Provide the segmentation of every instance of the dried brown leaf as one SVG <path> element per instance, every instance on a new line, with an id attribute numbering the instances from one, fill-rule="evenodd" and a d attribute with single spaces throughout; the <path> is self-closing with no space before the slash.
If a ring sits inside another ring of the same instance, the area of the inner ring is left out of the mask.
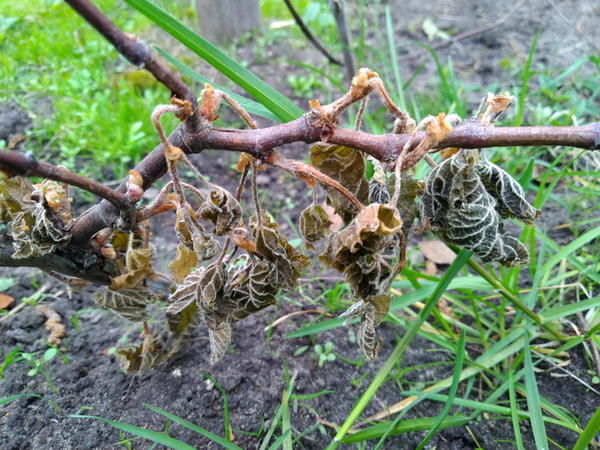
<path id="1" fill-rule="evenodd" d="M 179 283 L 186 277 L 187 277 L 192 270 L 198 263 L 198 259 L 196 253 L 183 244 L 178 244 L 176 259 L 169 263 L 169 267 L 173 275 L 176 282 Z"/>
<path id="2" fill-rule="evenodd" d="M 215 226 L 214 233 L 219 236 L 226 234 L 233 230 L 239 224 L 242 214 L 241 206 L 231 193 L 216 185 L 212 185 L 212 188 L 206 200 L 199 209 L 198 214 L 200 218 L 211 221 Z"/>
<path id="3" fill-rule="evenodd" d="M 15 302 L 15 300 L 12 296 L 5 294 L 0 294 L 0 309 L 6 309 Z"/>
<path id="4" fill-rule="evenodd" d="M 154 275 L 154 271 L 152 267 L 153 253 L 150 248 L 130 248 L 126 254 L 126 272 L 118 276 L 111 279 L 110 289 L 115 290 L 128 289 L 132 289 L 138 286 L 145 279 Z"/>
<path id="5" fill-rule="evenodd" d="M 454 252 L 449 248 L 440 240 L 424 240 L 419 243 L 419 247 L 426 258 L 436 264 L 442 264 L 446 265 L 451 264 L 454 260 L 456 256 Z"/>
<path id="6" fill-rule="evenodd" d="M 211 351 L 211 359 L 210 357 L 211 364 L 216 364 L 223 357 L 230 345 L 232 338 L 232 328 L 230 324 L 225 322 L 221 322 L 214 329 L 209 327 L 208 331 Z"/>
<path id="7" fill-rule="evenodd" d="M 205 269 L 204 267 L 199 267 L 184 278 L 181 284 L 177 286 L 176 290 L 169 296 L 169 305 L 167 309 L 167 314 L 177 314 L 190 304 L 198 300 L 198 292 L 200 280 Z"/>
<path id="8" fill-rule="evenodd" d="M 368 183 L 364 175 L 365 171 L 365 163 L 363 155 L 360 151 L 348 147 L 325 144 L 316 144 L 311 147 L 310 156 L 312 165 L 325 174 L 339 182 L 349 190 L 360 202 L 365 203 L 368 199 Z M 345 223 L 349 223 L 356 214 L 355 208 L 348 202 L 347 198 L 331 187 L 325 187 L 327 193 L 328 203 L 334 207 L 336 213 L 340 215 Z"/>
<path id="9" fill-rule="evenodd" d="M 138 287 L 130 289 L 113 290 L 109 288 L 104 288 L 97 292 L 96 297 L 96 304 L 100 307 L 106 309 L 110 309 L 116 312 L 125 318 L 132 321 L 142 321 L 147 319 L 148 315 L 146 310 L 146 306 L 157 301 L 159 296 L 152 292 L 146 287 Z"/>
<path id="10" fill-rule="evenodd" d="M 299 225 L 300 233 L 304 240 L 307 248 L 312 248 L 314 244 L 326 236 L 329 232 L 332 223 L 327 213 L 321 205 L 312 204 L 301 212 L 300 216 Z"/>

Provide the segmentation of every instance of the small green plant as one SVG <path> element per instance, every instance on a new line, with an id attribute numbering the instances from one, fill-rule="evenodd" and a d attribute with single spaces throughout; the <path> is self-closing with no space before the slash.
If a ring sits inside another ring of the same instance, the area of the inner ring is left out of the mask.
<path id="1" fill-rule="evenodd" d="M 45 351 L 40 358 L 38 351 L 34 353 L 22 352 L 18 354 L 20 360 L 24 361 L 32 366 L 30 370 L 27 373 L 28 376 L 34 376 L 38 374 L 42 375 L 45 379 L 49 379 L 47 371 L 47 365 L 51 360 L 55 358 L 58 353 L 58 348 L 52 347 Z"/>
<path id="2" fill-rule="evenodd" d="M 334 352 L 334 343 L 331 341 L 327 341 L 324 346 L 317 344 L 314 347 L 314 352 L 320 368 L 328 362 L 332 362 L 336 360 L 336 355 Z"/>

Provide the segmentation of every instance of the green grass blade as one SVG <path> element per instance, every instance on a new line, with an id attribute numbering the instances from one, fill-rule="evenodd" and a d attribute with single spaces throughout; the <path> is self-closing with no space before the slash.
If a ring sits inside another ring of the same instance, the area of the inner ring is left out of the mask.
<path id="1" fill-rule="evenodd" d="M 524 188 L 522 189 L 527 189 L 527 187 L 532 179 L 535 165 L 535 158 L 531 157 L 529 161 L 527 166 L 521 175 L 518 180 L 519 184 Z"/>
<path id="2" fill-rule="evenodd" d="M 149 430 L 132 425 L 107 419 L 102 417 L 83 415 L 69 415 L 69 417 L 75 418 L 92 419 L 99 420 L 108 424 L 120 430 L 157 443 L 176 450 L 196 450 L 196 448 L 184 442 L 157 431 Z"/>
<path id="3" fill-rule="evenodd" d="M 291 390 L 291 382 L 290 385 L 290 389 L 285 389 L 282 396 L 281 411 L 281 424 L 282 436 L 286 436 L 282 441 L 282 445 L 284 450 L 293 450 L 292 445 L 292 434 L 291 420 L 289 406 L 289 397 Z"/>
<path id="4" fill-rule="evenodd" d="M 221 445 L 225 448 L 233 450 L 240 450 L 240 447 L 239 447 L 227 440 L 178 416 L 155 406 L 144 404 L 145 407 L 153 411 L 166 417 L 176 423 L 182 426 L 206 437 L 216 443 Z"/>
<path id="5" fill-rule="evenodd" d="M 452 382 L 447 400 L 442 411 L 437 418 L 436 422 L 429 431 L 417 448 L 417 450 L 423 449 L 431 439 L 437 432 L 439 428 L 449 413 L 457 392 L 464 359 L 465 357 L 465 334 L 463 330 L 461 330 L 458 345 L 457 344 L 456 359 L 453 374 Z"/>
<path id="6" fill-rule="evenodd" d="M 573 450 L 585 450 L 595 437 L 600 434 L 600 406 L 592 416 L 588 422 L 574 445 Z"/>
<path id="7" fill-rule="evenodd" d="M 548 309 L 540 313 L 543 322 L 546 323 L 561 318 L 565 317 L 600 306 L 600 295 L 589 299 L 569 304 Z"/>
<path id="8" fill-rule="evenodd" d="M 271 425 L 264 438 L 259 449 L 259 450 L 263 450 L 267 449 L 267 446 L 270 440 L 274 433 L 276 428 L 280 421 L 281 420 L 282 410 L 281 405 L 277 410 L 277 411 L 272 421 Z"/>
<path id="9" fill-rule="evenodd" d="M 398 96 L 398 105 L 401 110 L 406 111 L 407 109 L 404 94 L 404 90 L 397 59 L 397 49 L 396 49 L 394 32 L 392 22 L 391 11 L 389 5 L 385 9 L 385 14 L 386 34 L 389 53 L 389 60 L 392 66 L 392 68 L 396 85 L 396 89 Z"/>
<path id="10" fill-rule="evenodd" d="M 191 30 L 161 9 L 147 0 L 124 0 L 131 6 L 147 17 L 176 39 L 234 82 L 283 121 L 287 122 L 298 118 L 305 112 L 285 96 L 270 86 L 224 53 L 217 47 Z"/>
<path id="11" fill-rule="evenodd" d="M 531 68 L 535 53 L 540 32 L 538 31 L 535 35 L 530 48 L 527 60 L 521 74 L 522 85 L 519 94 L 517 108 L 517 112 L 514 123 L 514 126 L 520 126 L 523 124 L 524 114 L 524 105 L 528 90 L 528 82 L 532 75 Z"/>
<path id="12" fill-rule="evenodd" d="M 228 397 L 226 391 L 214 377 L 206 373 L 202 375 L 206 379 L 210 380 L 220 392 L 223 397 L 224 424 L 225 439 L 230 442 L 232 434 L 231 430 Z"/>
<path id="13" fill-rule="evenodd" d="M 408 419 L 401 422 L 394 428 L 391 434 L 396 435 L 410 432 L 430 429 L 436 422 L 439 417 Z M 343 439 L 343 443 L 350 443 L 373 439 L 380 437 L 387 429 L 388 423 L 382 423 L 357 432 Z M 471 419 L 467 416 L 447 416 L 438 427 L 440 430 L 453 427 L 461 426 L 467 424 Z"/>
<path id="14" fill-rule="evenodd" d="M 421 326 L 429 316 L 436 305 L 439 299 L 448 287 L 451 281 L 458 273 L 471 257 L 472 251 L 461 250 L 455 259 L 437 285 L 431 297 L 417 319 L 413 323 L 401 340 L 392 352 L 371 383 L 360 398 L 342 426 L 334 438 L 326 449 L 334 449 L 338 447 L 346 434 L 383 383 L 389 373 L 396 364 L 400 362 L 406 350 L 418 332 Z"/>
<path id="15" fill-rule="evenodd" d="M 18 394 L 7 397 L 0 399 L 0 406 L 1 406 L 8 403 L 23 397 L 35 397 L 42 398 L 42 396 L 38 394 L 30 393 L 21 393 L 23 394 Z"/>
<path id="16" fill-rule="evenodd" d="M 168 62 L 172 64 L 181 72 L 185 74 L 197 82 L 202 84 L 209 83 L 215 88 L 224 92 L 241 105 L 248 113 L 269 119 L 275 121 L 280 122 L 282 121 L 263 105 L 255 101 L 235 93 L 221 86 L 215 84 L 192 69 L 178 60 L 174 57 L 158 46 L 154 46 L 161 56 L 165 58 Z"/>
<path id="17" fill-rule="evenodd" d="M 525 387 L 527 395 L 527 402 L 530 415 L 530 421 L 536 446 L 539 450 L 547 450 L 549 448 L 543 419 L 540 398 L 535 377 L 530 349 L 528 344 L 523 348 L 524 356 L 525 380 Z"/>
<path id="18" fill-rule="evenodd" d="M 573 253 L 591 241 L 600 237 L 600 227 L 598 227 L 588 231 L 567 245 L 563 247 L 547 260 L 542 268 L 543 273 L 548 274 L 553 266 Z"/>
<path id="19" fill-rule="evenodd" d="M 517 446 L 517 450 L 524 450 L 524 446 L 523 442 L 519 423 L 518 406 L 516 399 L 515 384 L 514 376 L 513 371 L 509 368 L 508 375 L 508 381 L 509 397 L 511 418 L 515 439 Z"/>
<path id="20" fill-rule="evenodd" d="M 268 450 L 275 450 L 281 447 L 287 440 L 291 438 L 291 428 L 284 433 L 275 440 Z M 289 447 L 284 447 L 287 448 Z"/>

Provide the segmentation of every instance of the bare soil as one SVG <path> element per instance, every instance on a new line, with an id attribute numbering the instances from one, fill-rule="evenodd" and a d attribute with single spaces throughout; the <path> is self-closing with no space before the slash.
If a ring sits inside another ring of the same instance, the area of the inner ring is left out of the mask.
<path id="1" fill-rule="evenodd" d="M 166 426 L 164 418 L 143 407 L 143 403 L 155 405 L 223 436 L 223 396 L 203 375 L 210 373 L 227 392 L 235 443 L 244 448 L 257 448 L 261 439 L 251 434 L 267 429 L 280 403 L 287 378 L 295 376 L 294 393 L 304 395 L 330 391 L 316 398 L 292 403 L 292 425 L 297 432 L 314 428 L 296 443 L 293 448 L 322 449 L 334 435 L 332 429 L 318 424 L 318 418 L 341 424 L 404 331 L 385 322 L 380 328 L 385 340 L 378 360 L 358 367 L 339 358 L 319 368 L 312 349 L 315 343 L 335 342 L 335 352 L 357 361 L 361 355 L 344 327 L 309 338 L 287 339 L 285 335 L 315 317 L 309 313 L 289 320 L 268 333 L 264 328 L 274 320 L 292 311 L 314 308 L 297 292 L 274 307 L 236 324 L 233 348 L 215 367 L 210 365 L 206 330 L 201 327 L 185 350 L 175 359 L 145 375 L 133 376 L 122 373 L 110 351 L 124 335 L 126 341 L 138 341 L 140 328 L 108 312 L 96 309 L 90 292 L 76 293 L 70 301 L 63 286 L 32 269 L 0 269 L 0 277 L 13 277 L 17 284 L 6 292 L 17 299 L 33 294 L 39 284 L 50 283 L 43 303 L 60 313 L 67 332 L 60 346 L 61 356 L 51 360 L 41 375 L 26 376 L 30 366 L 23 362 L 9 365 L 0 381 L 0 398 L 20 393 L 39 393 L 43 398 L 23 398 L 0 407 L 0 448 L 5 449 L 113 449 L 121 439 L 114 428 L 99 422 L 68 417 L 72 414 L 91 414 L 160 431 Z M 541 29 L 537 60 L 560 66 L 597 50 L 599 7 L 596 1 L 571 1 L 529 0 L 503 25 L 440 50 L 442 59 L 451 54 L 461 78 L 479 86 L 502 80 L 506 74 L 498 65 L 505 58 L 523 59 L 537 28 Z M 420 32 L 409 30 L 430 16 L 440 28 L 464 31 L 492 23 L 505 14 L 512 5 L 495 1 L 456 0 L 431 3 L 419 1 L 391 2 L 399 41 L 424 40 Z M 460 449 L 476 448 L 511 449 L 512 426 L 509 420 L 483 415 L 468 426 L 445 430 L 436 435 L 427 448 Z M 24 352 L 42 352 L 47 348 L 43 314 L 27 307 L 0 323 L 0 360 L 17 346 Z M 265 200 L 290 237 L 294 237 L 291 224 L 310 199 L 304 197 L 304 185 L 272 170 L 260 174 L 259 183 L 270 190 Z M 585 424 L 598 405 L 598 398 L 576 382 L 541 373 L 536 375 L 541 395 L 573 412 Z M 417 337 L 405 355 L 403 366 L 427 365 L 406 375 L 406 382 L 430 382 L 452 374 L 450 365 L 428 365 L 449 359 L 426 340 Z M 280 74 L 300 70 L 288 62 L 285 45 L 268 49 L 271 53 L 264 62 L 253 62 L 252 42 L 238 52 L 247 55 L 251 69 L 285 92 L 290 88 Z M 202 171 L 230 190 L 236 187 L 231 155 L 206 152 L 194 157 Z M 0 139 L 6 139 L 31 127 L 30 119 L 13 104 L 0 107 Z M 156 246 L 163 268 L 174 249 L 173 234 L 167 218 L 155 224 Z M 427 61 L 422 79 L 427 81 L 436 69 L 428 59 L 414 56 L 422 49 L 408 44 L 400 47 L 407 57 L 403 75 L 406 80 L 421 61 Z M 364 413 L 374 413 L 402 399 L 393 383 L 386 383 Z M 170 434 L 199 448 L 217 448 L 217 444 L 174 424 Z M 416 432 L 387 440 L 386 448 L 413 449 L 426 433 Z M 572 446 L 577 435 L 563 428 L 547 426 L 549 438 L 567 448 Z M 569 371 L 587 382 L 591 381 L 584 355 L 574 350 Z M 561 208 L 549 206 L 539 226 L 547 231 L 566 220 Z M 441 408 L 438 403 L 422 402 L 411 410 L 407 417 L 431 417 Z M 307 153 L 304 146 L 292 145 L 283 149 L 287 156 L 301 158 Z M 522 421 L 522 431 L 527 448 L 535 448 L 530 428 Z M 323 281 L 308 288 L 314 298 L 333 282 Z M 573 239 L 567 228 L 552 234 L 562 244 Z M 308 48 L 301 51 L 307 61 L 320 61 L 320 56 Z M 147 442 L 133 441 L 133 448 L 149 448 Z M 310 349 L 295 357 L 294 352 L 303 345 Z"/>

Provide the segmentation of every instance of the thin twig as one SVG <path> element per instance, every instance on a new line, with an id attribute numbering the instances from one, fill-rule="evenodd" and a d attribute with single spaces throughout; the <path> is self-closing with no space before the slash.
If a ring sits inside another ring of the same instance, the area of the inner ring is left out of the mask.
<path id="1" fill-rule="evenodd" d="M 290 0 L 284 0 L 285 3 L 292 16 L 304 35 L 314 47 L 326 57 L 329 62 L 336 65 L 343 66 L 343 64 L 329 53 L 315 37 L 305 24 L 292 4 Z"/>
<path id="2" fill-rule="evenodd" d="M 98 182 L 74 173 L 61 166 L 58 167 L 48 163 L 37 161 L 34 157 L 29 154 L 24 154 L 14 151 L 4 150 L 0 152 L 0 168 L 10 175 L 17 175 L 31 177 L 40 177 L 64 183 L 81 188 L 108 201 L 120 210 L 129 210 L 133 205 L 133 203 L 125 194 L 109 188 Z"/>

